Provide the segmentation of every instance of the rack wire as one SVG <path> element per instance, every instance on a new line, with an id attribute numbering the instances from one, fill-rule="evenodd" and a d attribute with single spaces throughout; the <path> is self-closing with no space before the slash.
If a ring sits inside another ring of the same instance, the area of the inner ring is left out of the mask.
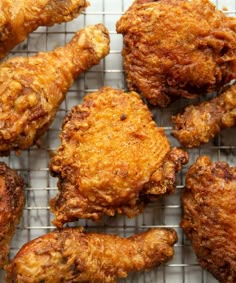
<path id="1" fill-rule="evenodd" d="M 131 4 L 133 0 L 120 0 L 116 1 L 106 0 L 90 0 L 91 6 L 81 15 L 71 22 L 47 28 L 42 27 L 33 33 L 21 44 L 11 52 L 10 56 L 31 56 L 40 51 L 47 51 L 66 44 L 76 31 L 86 26 L 103 22 L 109 30 L 111 39 L 111 52 L 101 63 L 79 77 L 68 92 L 66 100 L 62 104 L 52 125 L 47 133 L 42 137 L 41 148 L 33 147 L 22 152 L 17 156 L 13 152 L 8 158 L 2 158 L 9 166 L 15 169 L 23 176 L 26 185 L 25 190 L 26 202 L 22 219 L 11 245 L 10 257 L 13 257 L 23 244 L 54 229 L 51 223 L 53 217 L 50 212 L 48 202 L 57 192 L 57 179 L 50 176 L 48 166 L 51 152 L 55 151 L 60 142 L 59 137 L 61 122 L 72 106 L 80 103 L 84 95 L 107 85 L 117 88 L 126 89 L 121 52 L 123 43 L 122 36 L 117 34 L 115 30 L 115 23 Z M 122 280 L 118 282 L 137 283 L 168 283 L 172 282 L 179 283 L 211 283 L 218 282 L 207 272 L 202 270 L 199 266 L 188 241 L 179 227 L 181 212 L 180 194 L 184 186 L 184 177 L 188 168 L 196 159 L 200 155 L 209 155 L 214 161 L 223 160 L 235 165 L 236 147 L 234 129 L 228 129 L 208 144 L 195 149 L 189 150 L 190 156 L 190 163 L 184 167 L 178 178 L 178 184 L 175 194 L 162 199 L 158 202 L 149 205 L 143 213 L 132 219 L 122 216 L 108 217 L 98 224 L 88 220 L 82 220 L 72 225 L 77 226 L 84 226 L 86 230 L 113 233 L 122 236 L 128 236 L 151 227 L 166 227 L 173 228 L 177 231 L 179 240 L 175 246 L 175 255 L 173 260 L 150 272 L 143 272 L 129 275 L 127 279 Z M 177 141 L 171 136 L 172 127 L 170 121 L 170 116 L 175 113 L 185 105 L 191 103 L 183 98 L 164 110 L 151 109 L 158 125 L 163 127 L 172 145 L 178 145 Z M 219 0 L 214 2 L 219 9 L 228 8 L 227 15 L 236 16 L 236 0 Z M 0 282 L 4 282 L 4 274 L 0 271 Z"/>

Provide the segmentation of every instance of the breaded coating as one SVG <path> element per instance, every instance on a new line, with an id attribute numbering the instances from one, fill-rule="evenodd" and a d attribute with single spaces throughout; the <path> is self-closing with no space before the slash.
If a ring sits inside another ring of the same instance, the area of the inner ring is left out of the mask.
<path id="1" fill-rule="evenodd" d="M 202 268 L 206 269 L 214 275 L 217 280 L 222 283 L 236 283 L 236 167 L 231 167 L 225 162 L 211 162 L 208 157 L 204 156 L 197 159 L 196 163 L 191 166 L 186 177 L 186 187 L 183 192 L 182 198 L 183 206 L 183 216 L 181 226 L 189 239 L 197 256 L 199 263 Z"/>
<path id="2" fill-rule="evenodd" d="M 136 1 L 121 18 L 117 23 L 117 32 L 123 34 L 124 38 L 124 47 L 122 53 L 124 57 L 124 67 L 127 77 L 127 83 L 130 90 L 136 90 L 146 97 L 150 103 L 161 107 L 165 107 L 178 97 L 185 97 L 192 98 L 216 90 L 236 77 L 236 18 L 224 16 L 223 12 L 217 10 L 214 4 L 207 0 L 161 0 L 157 1 L 143 0 Z"/>
<path id="3" fill-rule="evenodd" d="M 77 16 L 89 5 L 85 0 L 33 0 L 2 0 L 0 2 L 0 59 L 7 55 L 9 51 L 15 47 L 16 45 L 25 40 L 29 33 L 33 32 L 35 30 L 40 26 L 51 26 L 57 23 L 67 22 L 73 20 Z"/>
<path id="4" fill-rule="evenodd" d="M 172 193 L 175 188 L 175 175 L 188 160 L 187 153 L 179 149 L 171 149 L 167 139 L 162 128 L 158 128 L 153 120 L 150 112 L 137 93 L 126 93 L 122 91 L 106 87 L 85 97 L 84 101 L 81 105 L 75 106 L 64 120 L 61 136 L 62 145 L 58 148 L 57 153 L 52 159 L 49 166 L 52 175 L 59 177 L 58 187 L 60 193 L 50 202 L 52 212 L 57 216 L 53 223 L 60 228 L 63 223 L 81 218 L 90 218 L 97 221 L 104 214 L 112 216 L 116 213 L 124 213 L 131 218 L 143 210 L 146 203 L 152 198 L 156 198 L 160 195 Z"/>
<path id="5" fill-rule="evenodd" d="M 89 26 L 78 32 L 66 46 L 58 48 L 50 52 L 43 52 L 31 57 L 24 58 L 18 57 L 10 59 L 0 65 L 0 155 L 8 155 L 10 150 L 18 150 L 25 149 L 36 143 L 40 136 L 47 130 L 55 116 L 56 112 L 77 75 L 97 64 L 109 51 L 109 37 L 107 29 L 101 24 L 93 26 Z"/>
<path id="6" fill-rule="evenodd" d="M 199 146 L 201 144 L 206 143 L 220 132 L 222 129 L 236 126 L 236 83 L 223 92 L 218 96 L 210 100 L 194 105 L 187 106 L 182 114 L 178 114 L 172 117 L 172 121 L 174 125 L 173 135 L 175 136 L 184 147 L 190 148 Z"/>
<path id="7" fill-rule="evenodd" d="M 11 240 L 14 234 L 16 225 L 19 223 L 23 211 L 24 203 L 24 196 L 23 191 L 24 183 L 22 178 L 18 175 L 16 171 L 10 168 L 4 163 L 0 161 L 0 268 L 3 268 L 6 263 L 7 263 L 7 259 L 10 247 L 9 246 Z"/>
<path id="8" fill-rule="evenodd" d="M 83 233 L 80 228 L 66 228 L 59 231 L 54 231 L 36 239 L 24 245 L 7 268 L 7 283 L 61 283 L 65 282 L 110 283 L 116 283 L 118 278 L 125 278 L 129 272 L 151 269 L 171 259 L 174 253 L 173 246 L 177 239 L 177 233 L 172 229 L 151 229 L 145 232 L 137 234 L 128 238 L 122 238 L 115 235 L 91 233 Z"/>

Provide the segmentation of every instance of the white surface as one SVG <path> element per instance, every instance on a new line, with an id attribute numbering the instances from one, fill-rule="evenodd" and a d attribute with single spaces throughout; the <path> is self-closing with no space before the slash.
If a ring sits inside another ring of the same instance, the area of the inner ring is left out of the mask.
<path id="1" fill-rule="evenodd" d="M 14 50 L 13 55 L 31 55 L 39 51 L 50 50 L 58 46 L 64 45 L 73 35 L 73 33 L 87 25 L 103 22 L 110 29 L 111 43 L 111 53 L 100 64 L 78 78 L 68 93 L 67 99 L 62 105 L 52 126 L 42 139 L 42 149 L 34 147 L 22 152 L 20 156 L 16 156 L 13 152 L 10 157 L 1 159 L 14 168 L 24 177 L 26 185 L 25 194 L 27 199 L 23 218 L 12 243 L 11 258 L 23 244 L 53 229 L 51 222 L 52 218 L 48 206 L 48 200 L 56 194 L 56 187 L 57 179 L 50 176 L 48 171 L 49 153 L 57 147 L 60 143 L 58 136 L 60 132 L 60 127 L 62 120 L 66 113 L 73 105 L 78 104 L 86 93 L 106 85 L 112 86 L 116 88 L 125 88 L 124 77 L 122 69 L 122 57 L 120 53 L 122 48 L 122 36 L 116 34 L 115 29 L 116 21 L 132 2 L 131 0 L 90 0 L 91 5 L 85 13 L 72 22 L 48 28 L 41 28 L 29 36 L 27 40 Z M 131 275 L 125 280 L 121 280 L 118 282 L 145 282 L 149 283 L 154 282 L 162 283 L 166 282 L 185 283 L 211 283 L 216 282 L 209 273 L 203 271 L 198 265 L 189 243 L 185 238 L 179 226 L 181 212 L 180 201 L 180 193 L 184 184 L 184 176 L 187 169 L 199 155 L 207 154 L 211 156 L 213 160 L 223 160 L 235 165 L 236 145 L 234 128 L 225 131 L 212 142 L 197 149 L 189 150 L 191 158 L 189 163 L 179 176 L 178 186 L 175 194 L 147 207 L 144 213 L 132 219 L 124 217 L 105 218 L 101 224 L 95 224 L 90 221 L 81 220 L 74 225 L 85 225 L 89 231 L 100 231 L 118 234 L 122 236 L 128 236 L 149 227 L 160 226 L 175 228 L 179 236 L 179 240 L 175 247 L 175 255 L 172 261 L 150 272 Z M 178 145 L 177 141 L 170 135 L 171 129 L 170 116 L 187 102 L 182 100 L 173 104 L 165 110 L 153 110 L 158 125 L 164 127 L 172 145 Z M 231 0 L 223 1 L 215 1 L 219 8 L 226 6 L 231 11 L 230 15 L 235 15 L 236 1 Z M 23 50 L 28 44 L 28 53 Z M 0 282 L 4 282 L 4 280 L 0 278 Z"/>

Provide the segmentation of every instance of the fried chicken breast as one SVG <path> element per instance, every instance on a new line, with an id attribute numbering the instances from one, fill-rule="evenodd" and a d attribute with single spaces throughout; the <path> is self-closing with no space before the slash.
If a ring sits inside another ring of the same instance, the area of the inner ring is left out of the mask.
<path id="1" fill-rule="evenodd" d="M 75 34 L 72 40 L 64 47 L 60 47 L 50 52 L 43 52 L 31 57 L 24 58 L 20 57 L 11 58 L 0 65 L 0 155 L 8 155 L 10 150 L 18 150 L 25 149 L 33 145 L 48 128 L 54 117 L 58 108 L 65 97 L 67 91 L 72 84 L 75 77 L 80 73 L 99 63 L 99 62 L 109 51 L 109 37 L 107 29 L 101 24 L 87 27 Z"/>
<path id="2" fill-rule="evenodd" d="M 133 4 L 117 23 L 117 32 L 123 34 L 124 38 L 124 47 L 122 52 L 124 59 L 124 67 L 127 77 L 127 83 L 130 90 L 136 90 L 146 97 L 150 103 L 161 107 L 165 107 L 172 101 L 181 96 L 190 98 L 217 90 L 221 86 L 236 78 L 236 18 L 231 17 L 227 17 L 220 11 L 208 0 L 197 0 L 193 1 L 183 0 L 161 0 L 157 1 L 143 0 L 138 0 Z"/>
<path id="3" fill-rule="evenodd" d="M 75 220 L 79 218 L 90 218 L 97 221 L 104 214 L 112 216 L 116 213 L 123 213 L 131 217 L 142 211 L 144 206 L 151 198 L 155 198 L 160 195 L 172 193 L 175 188 L 175 175 L 188 160 L 187 153 L 178 148 L 171 149 L 163 130 L 156 126 L 147 107 L 136 93 L 126 93 L 122 91 L 106 87 L 85 97 L 84 101 L 81 105 L 75 106 L 64 120 L 61 136 L 62 145 L 58 148 L 57 153 L 52 159 L 49 166 L 52 175 L 59 177 L 58 187 L 60 193 L 50 202 L 52 211 L 56 217 L 54 224 L 59 227 L 66 222 Z"/>
<path id="4" fill-rule="evenodd" d="M 197 159 L 196 163 L 191 166 L 186 177 L 186 187 L 184 190 L 182 198 L 183 206 L 183 216 L 181 226 L 191 242 L 200 264 L 202 268 L 206 269 L 214 275 L 216 279 L 223 283 L 236 283 L 236 167 L 230 167 L 226 162 L 211 162 L 209 158 L 205 156 Z"/>
<path id="5" fill-rule="evenodd" d="M 10 50 L 25 39 L 29 33 L 35 30 L 40 26 L 50 26 L 54 24 L 59 23 L 70 21 L 78 15 L 87 7 L 88 3 L 84 0 L 64 0 L 66 1 L 56 0 L 1 0 L 0 3 L 0 59 L 7 55 Z"/>
<path id="6" fill-rule="evenodd" d="M 118 278 L 125 278 L 128 272 L 138 271 L 153 268 L 163 263 L 172 258 L 174 252 L 172 247 L 177 240 L 177 235 L 175 231 L 171 229 L 152 229 L 142 233 L 137 234 L 128 238 L 122 238 L 115 235 L 91 233 L 83 233 L 80 228 L 67 228 L 62 230 L 49 233 L 28 243 L 23 246 L 7 268 L 7 283 L 60 283 L 67 282 L 108 283 L 115 283 Z"/>
<path id="7" fill-rule="evenodd" d="M 23 189 L 24 183 L 22 178 L 18 175 L 16 171 L 10 168 L 4 163 L 0 161 L 0 268 L 4 267 L 7 262 L 7 258 L 9 251 L 9 245 L 15 231 L 15 227 L 20 220 L 23 211 L 24 203 L 24 198 Z"/>
<path id="8" fill-rule="evenodd" d="M 186 107 L 183 114 L 178 114 L 172 117 L 172 121 L 174 125 L 173 135 L 177 138 L 182 145 L 188 148 L 196 147 L 203 143 L 206 143 L 220 132 L 222 129 L 236 126 L 236 83 L 223 92 L 218 96 L 208 101 L 203 102 L 196 105 L 191 105 Z"/>

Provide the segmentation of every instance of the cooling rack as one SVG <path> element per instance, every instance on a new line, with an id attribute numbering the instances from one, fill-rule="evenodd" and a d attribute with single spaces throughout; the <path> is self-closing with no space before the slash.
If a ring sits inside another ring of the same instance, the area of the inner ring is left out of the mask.
<path id="1" fill-rule="evenodd" d="M 91 5 L 83 14 L 71 22 L 47 28 L 40 28 L 29 36 L 26 41 L 21 44 L 11 52 L 10 56 L 30 56 L 40 51 L 51 50 L 68 42 L 75 32 L 85 26 L 103 22 L 110 31 L 111 43 L 111 52 L 101 63 L 79 77 L 68 92 L 66 100 L 62 104 L 52 125 L 47 133 L 41 138 L 41 148 L 33 147 L 18 154 L 12 153 L 9 157 L 0 159 L 19 172 L 24 179 L 26 184 L 25 191 L 26 202 L 22 220 L 17 229 L 16 234 L 12 242 L 10 256 L 12 258 L 23 244 L 54 229 L 51 223 L 53 217 L 50 212 L 48 202 L 57 193 L 57 179 L 50 176 L 48 168 L 51 153 L 55 151 L 60 142 L 59 135 L 62 120 L 72 106 L 78 104 L 85 95 L 106 85 L 118 88 L 126 89 L 122 63 L 121 51 L 123 42 L 121 35 L 116 34 L 115 27 L 116 22 L 133 1 L 131 0 L 90 0 Z M 150 204 L 143 213 L 132 219 L 121 216 L 103 219 L 102 223 L 96 224 L 87 220 L 81 220 L 71 225 L 77 226 L 82 225 L 87 230 L 118 234 L 122 236 L 128 236 L 151 227 L 171 227 L 177 231 L 179 239 L 175 246 L 175 255 L 173 260 L 152 271 L 132 274 L 126 279 L 118 282 L 137 283 L 172 283 L 211 283 L 218 282 L 207 272 L 202 270 L 199 266 L 188 241 L 183 234 L 179 226 L 181 213 L 180 194 L 183 187 L 185 174 L 188 168 L 196 159 L 200 155 L 209 155 L 214 161 L 223 160 L 235 165 L 236 148 L 235 133 L 234 129 L 228 129 L 208 144 L 189 151 L 190 161 L 188 165 L 184 167 L 178 178 L 178 184 L 175 194 L 162 199 L 154 204 Z M 170 116 L 190 102 L 182 99 L 163 110 L 151 109 L 158 124 L 164 128 L 165 132 L 173 146 L 178 146 L 178 142 L 171 136 L 171 129 Z M 236 16 L 236 0 L 214 1 L 217 6 L 230 16 Z M 4 274 L 0 271 L 0 282 L 4 282 Z"/>

